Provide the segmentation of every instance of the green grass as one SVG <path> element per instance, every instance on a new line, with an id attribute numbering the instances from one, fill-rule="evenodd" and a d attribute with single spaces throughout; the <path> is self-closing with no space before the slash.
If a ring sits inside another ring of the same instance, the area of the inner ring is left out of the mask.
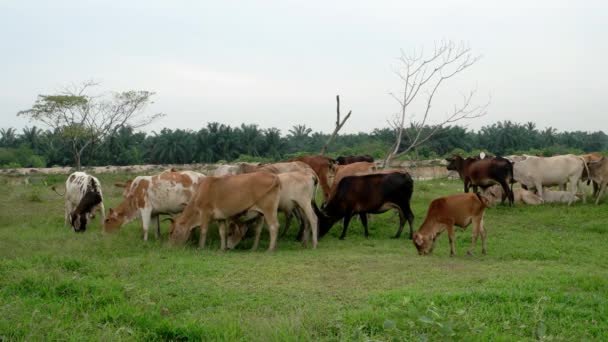
<path id="1" fill-rule="evenodd" d="M 606 340 L 608 335 L 608 204 L 497 207 L 486 211 L 488 236 L 488 256 L 480 256 L 480 240 L 474 257 L 466 257 L 472 229 L 457 232 L 456 257 L 450 258 L 446 233 L 439 238 L 433 255 L 420 258 L 410 240 L 388 238 L 395 232 L 397 219 L 392 213 L 372 217 L 369 240 L 364 238 L 359 220 L 352 223 L 345 241 L 336 239 L 342 227 L 338 224 L 319 244 L 318 250 L 304 249 L 294 241 L 295 226 L 288 237 L 280 240 L 275 254 L 264 253 L 268 238 L 264 232 L 262 251 L 248 252 L 249 241 L 238 250 L 221 253 L 216 230 L 212 230 L 210 250 L 196 250 L 194 241 L 185 247 L 169 247 L 165 223 L 161 241 L 142 242 L 140 221 L 133 222 L 115 234 L 102 237 L 98 220 L 82 235 L 63 227 L 63 200 L 50 190 L 51 184 L 62 184 L 66 177 L 34 175 L 28 185 L 18 184 L 13 177 L 0 178 L 0 340 L 243 340 L 266 341 L 305 340 L 406 340 L 410 341 L 465 340 Z M 417 227 L 421 224 L 431 198 L 462 191 L 460 182 L 441 181 L 416 182 L 413 203 Z M 127 178 L 123 175 L 100 175 L 108 208 L 117 205 L 121 191 L 109 185 Z"/>

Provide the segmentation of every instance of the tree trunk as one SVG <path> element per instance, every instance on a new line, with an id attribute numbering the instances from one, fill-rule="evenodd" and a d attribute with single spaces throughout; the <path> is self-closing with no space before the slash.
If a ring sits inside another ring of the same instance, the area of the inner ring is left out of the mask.
<path id="1" fill-rule="evenodd" d="M 74 156 L 75 158 L 76 170 L 79 171 L 81 170 L 81 156 L 79 152 L 76 152 Z"/>

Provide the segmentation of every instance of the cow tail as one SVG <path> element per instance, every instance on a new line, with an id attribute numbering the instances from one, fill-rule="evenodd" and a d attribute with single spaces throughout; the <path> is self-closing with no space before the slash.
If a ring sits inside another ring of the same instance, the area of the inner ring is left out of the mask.
<path id="1" fill-rule="evenodd" d="M 587 173 L 587 176 L 588 180 L 587 185 L 589 185 L 590 181 L 589 181 L 591 178 L 587 164 L 584 158 L 580 157 L 579 158 L 583 163 L 585 169 Z"/>
<path id="2" fill-rule="evenodd" d="M 52 185 L 51 189 L 57 194 L 62 197 L 66 196 L 65 195 L 65 193 L 63 194 L 59 193 L 54 185 L 53 187 Z"/>
<path id="3" fill-rule="evenodd" d="M 509 162 L 509 166 L 510 178 L 510 189 L 512 196 L 513 194 L 513 185 L 515 181 L 514 178 L 514 172 L 513 168 L 514 162 L 513 164 L 510 160 Z"/>

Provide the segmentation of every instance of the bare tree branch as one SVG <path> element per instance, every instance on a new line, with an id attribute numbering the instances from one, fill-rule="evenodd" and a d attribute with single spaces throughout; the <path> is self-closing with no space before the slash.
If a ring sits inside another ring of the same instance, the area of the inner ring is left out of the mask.
<path id="1" fill-rule="evenodd" d="M 348 119 L 352 113 L 350 110 L 341 122 L 340 117 L 340 102 L 339 95 L 336 95 L 337 108 L 336 111 L 336 126 L 333 132 L 325 144 L 322 148 L 320 152 L 321 156 L 325 154 L 328 148 L 335 138 L 340 130 Z"/>
<path id="2" fill-rule="evenodd" d="M 395 130 L 395 142 L 390 148 L 384 161 L 384 167 L 388 167 L 392 159 L 415 149 L 427 141 L 442 128 L 446 125 L 463 120 L 469 120 L 485 115 L 489 102 L 483 105 L 473 106 L 472 100 L 477 91 L 470 91 L 467 95 L 463 95 L 463 104 L 455 106 L 440 122 L 429 127 L 432 114 L 433 103 L 442 85 L 478 62 L 481 56 L 473 56 L 470 47 L 463 43 L 457 44 L 451 41 L 434 42 L 433 52 L 426 58 L 422 51 L 419 55 L 414 50 L 410 55 L 401 50 L 401 55 L 398 59 L 401 67 L 396 73 L 403 84 L 402 93 L 388 93 L 399 105 L 399 116 L 389 121 L 389 126 Z M 421 118 L 416 120 L 414 113 L 408 116 L 414 103 L 418 103 L 424 108 Z M 404 148 L 401 146 L 404 134 L 407 138 L 409 145 Z M 407 133 L 405 128 L 407 119 L 409 122 Z"/>

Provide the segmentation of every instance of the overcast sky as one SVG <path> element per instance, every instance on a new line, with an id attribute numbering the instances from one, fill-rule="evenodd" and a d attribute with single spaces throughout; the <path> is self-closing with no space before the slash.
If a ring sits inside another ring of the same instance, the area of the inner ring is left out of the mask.
<path id="1" fill-rule="evenodd" d="M 451 106 L 461 92 L 477 88 L 480 104 L 492 98 L 487 116 L 466 124 L 473 129 L 501 120 L 534 121 L 540 127 L 552 126 L 560 130 L 608 130 L 608 1 L 503 1 L 403 1 L 285 1 L 53 1 L 0 1 L 0 127 L 22 127 L 32 124 L 16 116 L 16 112 L 30 107 L 39 93 L 51 93 L 70 83 L 91 79 L 101 82 L 100 90 L 150 90 L 156 92 L 155 103 L 150 109 L 168 114 L 147 129 L 156 131 L 162 127 L 197 129 L 212 121 L 235 125 L 244 122 L 279 128 L 285 133 L 292 125 L 303 124 L 316 130 L 331 132 L 335 119 L 335 94 L 341 94 L 342 112 L 354 111 L 343 131 L 348 132 L 368 131 L 386 126 L 386 121 L 399 109 L 388 93 L 399 89 L 399 80 L 392 71 L 401 50 L 410 51 L 444 39 L 468 42 L 475 53 L 484 56 L 478 63 L 443 88 L 437 96 L 436 120 L 444 118 L 446 106 Z"/>

